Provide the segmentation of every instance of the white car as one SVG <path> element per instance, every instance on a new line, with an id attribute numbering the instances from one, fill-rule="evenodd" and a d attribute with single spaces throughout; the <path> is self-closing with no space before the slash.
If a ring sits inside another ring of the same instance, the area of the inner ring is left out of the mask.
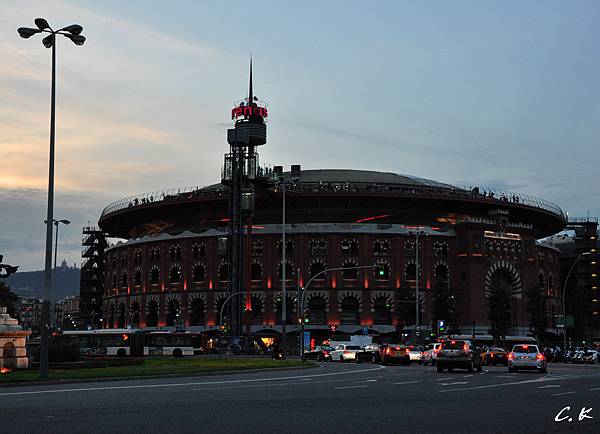
<path id="1" fill-rule="evenodd" d="M 409 348 L 409 352 L 410 360 L 411 362 L 415 361 L 419 363 L 417 364 L 422 364 L 424 359 L 423 352 L 423 348 L 420 346 L 411 345 L 407 348 Z"/>
<path id="2" fill-rule="evenodd" d="M 440 349 L 442 344 L 440 343 L 431 343 L 426 346 L 423 355 L 423 360 L 424 364 L 431 364 L 431 366 L 434 366 L 437 358 L 437 354 Z"/>
<path id="3" fill-rule="evenodd" d="M 537 345 L 522 344 L 518 345 L 515 345 L 512 350 L 508 355 L 508 372 L 515 372 L 519 369 L 536 369 L 542 373 L 546 373 L 547 371 L 546 359 L 543 353 L 541 353 Z"/>
<path id="4" fill-rule="evenodd" d="M 363 351 L 360 346 L 356 345 L 340 344 L 335 347 L 334 351 L 330 352 L 330 361 L 337 361 L 342 362 L 351 360 L 356 362 L 356 353 Z"/>

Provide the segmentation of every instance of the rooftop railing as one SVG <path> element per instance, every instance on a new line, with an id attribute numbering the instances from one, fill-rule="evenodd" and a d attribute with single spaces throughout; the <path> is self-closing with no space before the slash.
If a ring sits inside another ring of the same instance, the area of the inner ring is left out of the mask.
<path id="1" fill-rule="evenodd" d="M 472 200 L 496 203 L 500 206 L 504 204 L 537 208 L 556 215 L 566 222 L 568 218 L 559 206 L 549 201 L 534 196 L 507 191 L 488 188 L 468 186 L 430 186 L 377 183 L 326 182 L 321 181 L 317 182 L 290 182 L 287 187 L 287 191 L 304 192 L 358 193 L 407 194 L 424 197 L 445 198 Z M 192 187 L 176 188 L 130 196 L 109 204 L 103 211 L 100 219 L 119 211 L 126 209 L 145 206 L 159 202 L 178 201 L 183 201 L 209 197 L 223 196 L 227 191 L 224 187 L 219 185 L 209 190 L 198 186 Z"/>

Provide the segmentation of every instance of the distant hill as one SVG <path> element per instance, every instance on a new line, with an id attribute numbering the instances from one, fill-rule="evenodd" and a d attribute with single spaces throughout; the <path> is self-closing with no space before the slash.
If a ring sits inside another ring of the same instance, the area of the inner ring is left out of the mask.
<path id="1" fill-rule="evenodd" d="M 64 263 L 54 271 L 53 280 L 53 288 L 51 292 L 51 299 L 60 299 L 68 296 L 79 295 L 80 281 L 80 269 L 69 267 Z M 11 288 L 14 293 L 21 296 L 42 297 L 43 291 L 44 271 L 31 271 L 27 272 L 18 272 L 3 281 Z"/>

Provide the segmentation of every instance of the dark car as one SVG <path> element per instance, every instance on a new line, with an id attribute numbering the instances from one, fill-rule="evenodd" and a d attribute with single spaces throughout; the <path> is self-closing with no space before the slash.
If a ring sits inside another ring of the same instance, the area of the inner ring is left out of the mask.
<path id="1" fill-rule="evenodd" d="M 379 360 L 379 354 L 381 350 L 382 344 L 375 343 L 367 345 L 363 348 L 363 351 L 356 354 L 356 361 L 360 363 L 361 362 L 372 362 L 376 359 Z"/>
<path id="2" fill-rule="evenodd" d="M 461 369 L 465 369 L 472 373 L 476 368 L 477 372 L 482 372 L 482 360 L 479 349 L 469 340 L 444 340 L 438 354 L 436 364 L 438 372 L 442 373 L 444 369 L 451 371 L 456 368 Z"/>
<path id="3" fill-rule="evenodd" d="M 484 362 L 486 366 L 499 364 L 507 366 L 508 362 L 508 353 L 504 349 L 497 347 L 490 347 L 485 353 Z"/>
<path id="4" fill-rule="evenodd" d="M 379 346 L 379 351 L 372 353 L 372 363 L 379 363 L 383 365 L 392 364 L 402 364 L 406 366 L 411 364 L 409 350 L 404 344 L 383 344 Z"/>
<path id="5" fill-rule="evenodd" d="M 325 345 L 317 345 L 310 351 L 306 351 L 303 356 L 304 359 L 309 359 L 321 361 L 326 361 L 331 360 L 330 354 L 333 350 L 333 348 L 329 346 Z"/>

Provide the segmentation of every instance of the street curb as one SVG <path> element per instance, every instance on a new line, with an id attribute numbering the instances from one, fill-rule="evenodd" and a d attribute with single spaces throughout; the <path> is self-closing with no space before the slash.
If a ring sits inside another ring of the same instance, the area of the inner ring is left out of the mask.
<path id="1" fill-rule="evenodd" d="M 14 387 L 34 385 L 47 385 L 70 384 L 98 382 L 102 382 L 121 381 L 147 379 L 166 378 L 189 377 L 197 377 L 221 375 L 229 375 L 245 373 L 265 372 L 284 371 L 296 369 L 309 369 L 318 367 L 318 363 L 306 362 L 310 365 L 303 366 L 256 369 L 236 370 L 201 372 L 180 373 L 156 375 L 126 376 L 128 377 L 106 377 L 82 379 L 50 380 L 4 383 L 0 383 L 0 388 L 7 387 Z"/>

